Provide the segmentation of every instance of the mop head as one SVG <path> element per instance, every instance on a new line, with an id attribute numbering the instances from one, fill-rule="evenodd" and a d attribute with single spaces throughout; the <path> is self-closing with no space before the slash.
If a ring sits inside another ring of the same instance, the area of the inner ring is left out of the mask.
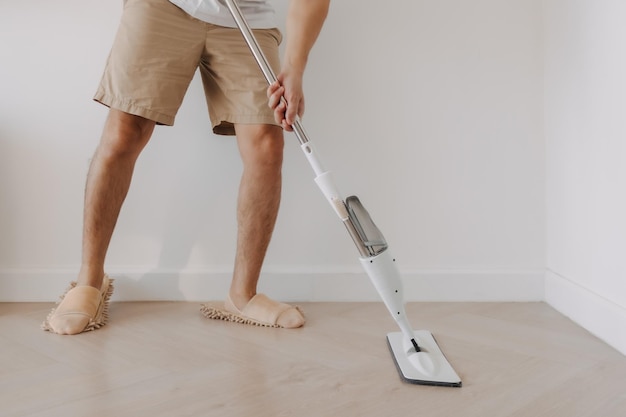
<path id="1" fill-rule="evenodd" d="M 461 387 L 462 383 L 460 378 L 449 363 L 437 343 L 432 334 L 426 330 L 414 331 L 416 341 L 420 348 L 419 353 L 412 344 L 401 332 L 389 333 L 387 337 L 389 347 L 401 377 L 406 382 L 415 384 L 426 385 L 457 387 Z"/>
<path id="2" fill-rule="evenodd" d="M 206 318 L 218 320 L 222 320 L 236 323 L 275 328 L 281 328 L 286 327 L 278 324 L 279 317 L 284 313 L 290 310 L 296 310 L 302 318 L 302 324 L 292 327 L 300 327 L 304 322 L 304 315 L 299 307 L 277 302 L 262 294 L 256 294 L 248 303 L 242 311 L 238 310 L 229 298 L 223 303 L 206 303 L 201 306 L 201 312 Z"/>
<path id="3" fill-rule="evenodd" d="M 105 276 L 103 281 L 101 290 L 92 287 L 82 286 L 77 286 L 77 282 L 71 282 L 68 288 L 43 322 L 41 328 L 46 331 L 63 334 L 76 334 L 98 329 L 105 325 L 108 321 L 108 315 L 109 301 L 114 289 L 113 282 L 115 281 Z M 60 333 L 55 327 L 54 322 L 58 320 L 62 321 L 65 317 L 73 321 L 83 322 L 87 319 L 86 324 L 81 325 L 70 332 L 66 332 Z"/>

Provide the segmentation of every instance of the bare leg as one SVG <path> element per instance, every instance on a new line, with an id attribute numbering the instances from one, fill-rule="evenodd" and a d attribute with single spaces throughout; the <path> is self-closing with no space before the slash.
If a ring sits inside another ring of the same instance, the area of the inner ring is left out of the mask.
<path id="1" fill-rule="evenodd" d="M 103 307 L 101 303 L 106 302 L 102 291 L 108 291 L 108 287 L 102 288 L 105 257 L 120 210 L 129 188 L 134 166 L 137 158 L 151 136 L 155 123 L 148 120 L 112 109 L 109 113 L 100 143 L 93 157 L 88 175 L 85 196 L 82 263 L 76 288 L 67 293 L 57 308 L 49 315 L 44 324 L 44 328 L 59 334 L 77 334 L 83 332 L 90 324 L 91 320 L 100 321 Z"/>
<path id="2" fill-rule="evenodd" d="M 256 293 L 260 272 L 273 231 L 279 207 L 281 192 L 283 147 L 284 143 L 282 129 L 276 126 L 266 125 L 247 125 L 239 124 L 235 126 L 238 144 L 244 168 L 239 190 L 237 216 L 238 222 L 237 250 L 233 277 L 230 290 L 230 298 L 238 309 L 242 309 Z M 305 323 L 303 318 L 296 310 L 290 310 L 280 317 L 278 324 L 286 328 L 300 327 Z"/>
<path id="3" fill-rule="evenodd" d="M 116 110 L 111 109 L 105 125 L 100 143 L 92 159 L 86 184 L 84 214 L 82 260 L 81 268 L 78 279 L 78 285 L 87 285 L 100 288 L 104 274 L 105 257 L 120 210 L 129 188 L 135 163 L 140 153 L 151 137 L 155 122 Z"/>

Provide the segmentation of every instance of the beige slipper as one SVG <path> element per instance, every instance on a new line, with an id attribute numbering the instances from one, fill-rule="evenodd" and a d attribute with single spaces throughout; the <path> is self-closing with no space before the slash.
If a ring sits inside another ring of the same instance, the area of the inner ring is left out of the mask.
<path id="1" fill-rule="evenodd" d="M 290 310 L 296 310 L 302 318 L 302 324 L 294 327 L 301 327 L 304 321 L 304 316 L 299 307 L 290 305 L 272 300 L 263 294 L 256 294 L 241 311 L 236 308 L 229 295 L 223 305 L 216 305 L 211 303 L 203 304 L 200 310 L 204 316 L 211 319 L 224 320 L 237 323 L 248 324 L 266 327 L 285 327 L 278 324 L 279 319 L 281 315 Z"/>
<path id="2" fill-rule="evenodd" d="M 108 311 L 109 299 L 113 291 L 113 280 L 105 276 L 100 290 L 90 286 L 77 286 L 76 282 L 72 282 L 70 286 L 54 309 L 49 314 L 41 326 L 43 330 L 49 331 L 59 334 L 76 334 L 97 329 L 105 325 L 108 320 Z"/>

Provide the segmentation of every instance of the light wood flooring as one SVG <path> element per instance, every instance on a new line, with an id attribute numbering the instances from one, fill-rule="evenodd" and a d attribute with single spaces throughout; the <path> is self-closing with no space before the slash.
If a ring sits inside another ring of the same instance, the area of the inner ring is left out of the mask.
<path id="1" fill-rule="evenodd" d="M 0 417 L 102 417 L 252 416 L 257 417 L 305 416 L 548 417 L 626 417 L 626 358 L 543 303 L 409 303 L 406 308 L 415 329 L 430 329 L 464 383 L 462 388 L 425 387 L 401 382 L 386 344 L 385 333 L 398 330 L 381 303 L 301 303 L 309 321 L 302 330 L 269 329 L 209 320 L 201 316 L 198 303 L 170 302 L 112 303 L 109 324 L 100 330 L 75 336 L 58 336 L 38 329 L 53 303 L 0 303 Z"/>

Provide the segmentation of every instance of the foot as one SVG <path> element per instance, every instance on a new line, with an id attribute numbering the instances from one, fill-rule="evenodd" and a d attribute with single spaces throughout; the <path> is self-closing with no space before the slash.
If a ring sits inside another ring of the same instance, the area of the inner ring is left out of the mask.
<path id="1" fill-rule="evenodd" d="M 100 289 L 91 286 L 83 285 L 73 285 L 64 295 L 60 303 L 49 315 L 42 326 L 44 330 L 51 331 L 58 334 L 67 335 L 72 335 L 90 330 L 94 330 L 106 324 L 107 319 L 108 301 L 113 289 L 112 285 L 112 281 L 105 276 Z"/>
<path id="2" fill-rule="evenodd" d="M 257 294 L 252 297 L 229 295 L 225 303 L 225 309 L 234 314 L 262 323 L 290 329 L 302 327 L 305 322 L 304 316 L 297 307 L 275 301 L 262 294 Z"/>

